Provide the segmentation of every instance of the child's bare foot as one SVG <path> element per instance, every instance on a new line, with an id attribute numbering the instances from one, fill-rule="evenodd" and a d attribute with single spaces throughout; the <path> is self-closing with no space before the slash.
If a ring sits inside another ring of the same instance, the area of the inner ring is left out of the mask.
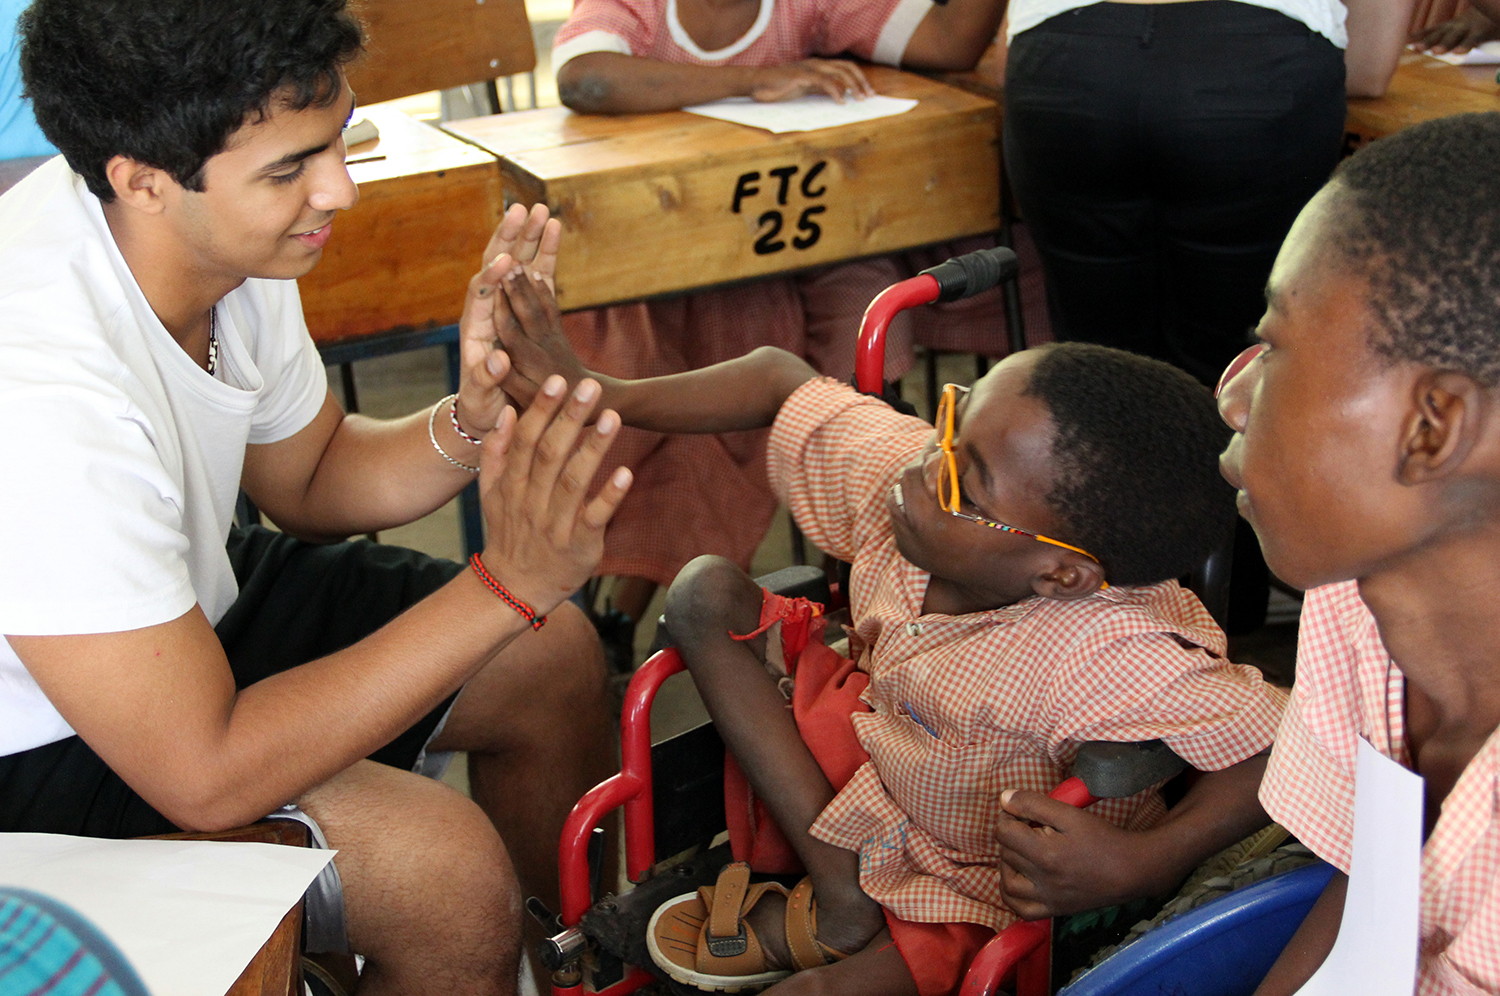
<path id="1" fill-rule="evenodd" d="M 856 887 L 851 895 L 838 895 L 843 890 L 829 888 L 814 894 L 814 910 L 817 942 L 845 956 L 861 950 L 887 925 L 881 907 Z M 797 968 L 787 940 L 785 916 L 788 899 L 769 892 L 750 911 L 745 920 L 759 938 L 766 955 L 768 968 Z M 809 886 L 808 880 L 804 880 L 803 889 Z"/>

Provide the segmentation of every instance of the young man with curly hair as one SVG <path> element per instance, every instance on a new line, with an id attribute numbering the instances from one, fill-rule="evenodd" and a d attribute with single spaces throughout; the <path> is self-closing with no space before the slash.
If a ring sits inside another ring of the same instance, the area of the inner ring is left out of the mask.
<path id="1" fill-rule="evenodd" d="M 508 993 L 516 987 L 521 893 L 554 890 L 556 840 L 569 805 L 607 769 L 612 753 L 601 653 L 587 620 L 564 600 L 598 564 L 604 527 L 630 482 L 623 470 L 589 503 L 575 482 L 593 476 L 620 420 L 597 412 L 598 384 L 551 381 L 519 419 L 496 384 L 506 359 L 487 350 L 499 267 L 487 266 L 471 281 L 462 322 L 466 345 L 460 394 L 400 420 L 347 416 L 328 391 L 323 367 L 304 324 L 294 279 L 311 270 L 357 192 L 345 167 L 342 131 L 355 103 L 341 68 L 361 50 L 361 29 L 341 0 L 273 0 L 252 4 L 167 0 L 36 0 L 21 18 L 23 80 L 42 129 L 61 152 L 0 199 L 0 459 L 7 476 L 0 520 L 0 829 L 122 836 L 242 825 L 292 802 L 315 819 L 332 848 L 345 902 L 320 908 L 308 920 L 314 950 L 348 945 L 366 957 L 362 993 Z M 489 532 L 472 569 L 369 543 L 311 544 L 414 520 L 447 502 L 477 474 Z M 548 273 L 557 233 L 520 211 L 501 222 L 485 259 L 516 253 Z M 468 750 L 474 801 L 417 774 L 451 750 Z M 284 531 L 240 530 L 230 524 L 240 488 Z"/>

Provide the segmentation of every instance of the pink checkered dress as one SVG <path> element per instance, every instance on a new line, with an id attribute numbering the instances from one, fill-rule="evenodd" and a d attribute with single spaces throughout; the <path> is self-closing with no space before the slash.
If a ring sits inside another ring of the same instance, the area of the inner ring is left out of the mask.
<path id="1" fill-rule="evenodd" d="M 1365 737 L 1380 753 L 1410 767 L 1404 724 L 1404 677 L 1382 643 L 1375 620 L 1352 581 L 1317 588 L 1307 593 L 1301 619 L 1295 687 L 1260 792 L 1267 812 L 1322 857 L 1347 872 L 1352 844 L 1357 736 Z M 1418 995 L 1500 993 L 1500 774 L 1500 735 L 1498 731 L 1480 748 L 1442 805 L 1441 815 L 1424 847 L 1422 866 L 1421 953 Z"/>
<path id="2" fill-rule="evenodd" d="M 821 548 L 852 562 L 852 653 L 872 679 L 864 698 L 874 711 L 853 717 L 859 741 L 871 757 L 817 820 L 812 832 L 822 840 L 861 852 L 861 887 L 902 919 L 925 922 L 972 922 L 1000 929 L 1015 918 L 1002 907 L 998 851 L 992 832 L 1001 814 L 999 795 L 1009 787 L 1047 792 L 1065 778 L 1079 741 L 1162 739 L 1200 770 L 1220 770 L 1254 755 L 1270 743 L 1286 700 L 1285 693 L 1263 682 L 1257 670 L 1223 660 L 1224 636 L 1195 597 L 1171 581 L 1138 588 L 1114 587 L 1077 602 L 1032 598 L 1004 608 L 955 617 L 921 611 L 930 575 L 903 560 L 896 548 L 885 497 L 902 470 L 932 438 L 932 428 L 830 381 L 820 379 L 800 388 L 785 405 L 773 429 L 768 455 L 772 483 L 809 537 Z M 1094 811 L 1123 827 L 1144 828 L 1162 817 L 1164 805 L 1154 788 L 1131 798 L 1097 802 Z"/>

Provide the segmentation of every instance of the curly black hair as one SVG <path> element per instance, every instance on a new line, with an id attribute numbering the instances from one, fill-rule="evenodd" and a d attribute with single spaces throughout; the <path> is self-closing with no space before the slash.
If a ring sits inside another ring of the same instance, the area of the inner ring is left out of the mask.
<path id="1" fill-rule="evenodd" d="M 1393 361 L 1402 360 L 1463 372 L 1488 388 L 1500 383 L 1500 193 L 1500 112 L 1454 115 L 1416 125 L 1364 147 L 1337 169 L 1329 188 L 1338 205 L 1330 233 L 1332 243 L 1350 269 L 1368 278 L 1375 326 L 1371 333 L 1371 348 Z"/>
<path id="2" fill-rule="evenodd" d="M 148 0 L 36 0 L 19 18 L 22 77 L 42 131 L 103 202 L 115 197 L 104 168 L 118 154 L 163 170 L 188 190 L 203 191 L 204 165 L 242 124 L 265 117 L 273 100 L 293 110 L 329 105 L 340 96 L 340 68 L 362 50 L 363 31 L 343 0 Z"/>
<path id="3" fill-rule="evenodd" d="M 1136 586 L 1186 575 L 1227 539 L 1236 513 L 1233 491 L 1219 472 L 1218 458 L 1232 433 L 1218 415 L 1211 393 L 1189 374 L 1159 360 L 1093 344 L 1070 342 L 1044 347 L 1025 392 L 1046 404 L 1056 427 L 1052 455 L 1056 478 L 1046 501 L 1064 523 L 1066 536 L 1099 559 L 1111 584 Z"/>

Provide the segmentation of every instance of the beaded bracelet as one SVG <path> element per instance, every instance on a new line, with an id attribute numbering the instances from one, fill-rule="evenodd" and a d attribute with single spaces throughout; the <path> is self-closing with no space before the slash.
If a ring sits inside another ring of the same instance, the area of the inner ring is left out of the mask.
<path id="1" fill-rule="evenodd" d="M 486 570 L 478 554 L 474 553 L 469 560 L 470 565 L 485 586 L 529 623 L 533 630 L 539 630 L 547 621 L 545 616 L 539 615 L 528 605 L 513 595 Z"/>
<path id="2" fill-rule="evenodd" d="M 457 415 L 457 408 L 458 394 L 453 394 L 450 406 L 449 418 L 455 431 L 461 438 L 474 445 L 482 445 L 483 439 L 469 434 L 462 428 Z"/>
<path id="3" fill-rule="evenodd" d="M 435 419 L 438 411 L 449 398 L 443 398 L 435 405 L 429 415 L 429 438 L 436 451 L 448 462 L 454 466 L 476 475 L 480 472 L 480 467 L 468 465 L 457 460 L 447 453 L 437 441 L 435 433 Z"/>

